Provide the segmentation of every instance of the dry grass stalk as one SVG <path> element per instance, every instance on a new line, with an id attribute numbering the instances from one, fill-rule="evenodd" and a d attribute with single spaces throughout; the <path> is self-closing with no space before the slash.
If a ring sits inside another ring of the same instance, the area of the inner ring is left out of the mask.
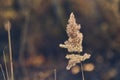
<path id="1" fill-rule="evenodd" d="M 72 14 L 71 12 L 70 17 L 68 21 L 68 24 L 66 28 L 66 32 L 68 36 L 68 40 L 63 43 L 65 44 L 62 44 L 58 45 L 62 48 L 67 48 L 68 52 L 72 52 L 73 53 L 74 52 L 81 53 L 83 49 L 82 45 L 83 35 L 80 31 L 79 31 L 81 27 L 79 23 L 78 25 L 76 22 L 76 20 L 73 13 Z M 69 59 L 68 65 L 67 65 L 66 69 L 69 70 L 78 63 L 81 63 L 82 76 L 82 80 L 84 80 L 84 76 L 82 63 L 80 62 L 87 60 L 85 59 L 89 59 L 91 55 L 86 53 L 84 55 L 76 54 L 72 54 L 66 55 L 66 58 Z"/>
<path id="2" fill-rule="evenodd" d="M 8 32 L 8 40 L 9 48 L 10 60 L 10 70 L 11 76 L 11 80 L 15 80 L 14 79 L 13 66 L 12 56 L 12 52 L 11 41 L 11 34 L 10 33 L 11 25 L 9 21 L 7 21 L 4 26 L 6 31 Z"/>
<path id="3" fill-rule="evenodd" d="M 54 80 L 57 80 L 56 68 L 55 70 L 54 68 Z"/>
<path id="4" fill-rule="evenodd" d="M 7 80 L 5 76 L 5 74 L 1 64 L 0 65 L 0 66 L 2 73 L 4 80 Z"/>
<path id="5" fill-rule="evenodd" d="M 82 80 L 85 80 L 83 69 L 83 66 L 81 61 L 80 65 L 81 63 L 81 68 L 82 76 Z"/>

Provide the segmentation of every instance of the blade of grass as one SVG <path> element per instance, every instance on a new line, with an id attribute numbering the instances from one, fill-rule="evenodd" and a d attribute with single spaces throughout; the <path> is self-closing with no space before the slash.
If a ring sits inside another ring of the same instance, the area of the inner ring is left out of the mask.
<path id="1" fill-rule="evenodd" d="M 9 80 L 9 76 L 8 72 L 7 63 L 5 52 L 4 50 L 3 52 L 4 60 L 5 68 L 7 79 L 8 80 Z M 4 49 L 5 51 L 5 48 Z"/>
<path id="2" fill-rule="evenodd" d="M 1 64 L 0 63 L 0 67 L 3 75 L 4 80 L 7 80 L 5 76 L 5 74 Z"/>

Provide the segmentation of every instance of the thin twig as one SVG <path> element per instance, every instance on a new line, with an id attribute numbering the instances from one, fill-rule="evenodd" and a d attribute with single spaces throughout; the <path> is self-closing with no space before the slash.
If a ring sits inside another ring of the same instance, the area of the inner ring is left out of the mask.
<path id="1" fill-rule="evenodd" d="M 4 71 L 1 64 L 0 63 L 0 67 L 3 75 L 4 80 L 7 80 L 5 76 Z"/>
<path id="2" fill-rule="evenodd" d="M 82 80 L 85 80 L 83 68 L 82 62 L 79 64 L 81 64 L 81 68 L 82 76 Z"/>
<path id="3" fill-rule="evenodd" d="M 5 52 L 3 51 L 4 60 L 5 68 L 7 79 L 8 80 L 9 80 L 9 76 L 8 72 L 7 63 Z M 5 49 L 4 48 L 4 50 L 5 50 Z"/>

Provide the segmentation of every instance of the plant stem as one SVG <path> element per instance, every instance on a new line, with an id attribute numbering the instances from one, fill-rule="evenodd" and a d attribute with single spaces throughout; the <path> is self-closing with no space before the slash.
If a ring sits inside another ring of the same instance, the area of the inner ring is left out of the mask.
<path id="1" fill-rule="evenodd" d="M 10 59 L 10 66 L 11 70 L 10 68 L 11 72 L 11 80 L 15 80 L 14 79 L 13 66 L 12 57 L 12 53 L 11 40 L 11 35 L 10 37 L 11 33 L 10 35 L 10 29 L 8 29 L 8 41 L 9 47 Z M 8 27 L 10 27 L 12 26 L 8 25 Z M 9 20 L 8 23 L 8 24 L 10 24 Z"/>
<path id="2" fill-rule="evenodd" d="M 85 80 L 83 68 L 82 62 L 79 64 L 81 64 L 81 68 L 82 76 L 82 80 Z"/>
<path id="3" fill-rule="evenodd" d="M 0 66 L 3 76 L 4 80 L 7 80 L 4 73 L 1 63 Z"/>
<path id="4" fill-rule="evenodd" d="M 56 80 L 57 76 L 56 73 L 56 69 L 54 69 L 54 80 Z"/>

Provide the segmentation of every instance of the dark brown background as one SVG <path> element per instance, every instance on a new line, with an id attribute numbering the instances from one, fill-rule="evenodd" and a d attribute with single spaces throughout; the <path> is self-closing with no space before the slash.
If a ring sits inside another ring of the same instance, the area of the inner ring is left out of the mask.
<path id="1" fill-rule="evenodd" d="M 12 26 L 11 31 L 12 44 L 13 54 L 14 70 L 15 80 L 53 80 L 53 70 L 57 68 L 57 80 L 81 80 L 81 72 L 75 75 L 70 72 L 72 71 L 67 71 L 65 68 L 67 64 L 68 60 L 65 59 L 65 55 L 68 53 L 66 49 L 63 49 L 59 48 L 59 44 L 64 42 L 67 38 L 67 36 L 65 30 L 70 13 L 73 12 L 76 18 L 77 23 L 81 24 L 81 32 L 82 32 L 84 36 L 83 43 L 83 49 L 84 47 L 83 53 L 86 52 L 91 54 L 91 58 L 82 63 L 90 63 L 94 65 L 94 70 L 89 72 L 85 70 L 85 80 L 120 80 L 119 73 L 120 75 L 120 1 L 118 0 L 0 0 L 0 62 L 3 66 L 4 68 L 3 55 L 3 50 L 5 50 L 7 54 L 8 46 L 7 37 L 7 33 L 4 28 L 4 24 L 6 20 L 10 20 Z M 1 74 L 0 72 L 1 80 L 2 78 Z"/>

